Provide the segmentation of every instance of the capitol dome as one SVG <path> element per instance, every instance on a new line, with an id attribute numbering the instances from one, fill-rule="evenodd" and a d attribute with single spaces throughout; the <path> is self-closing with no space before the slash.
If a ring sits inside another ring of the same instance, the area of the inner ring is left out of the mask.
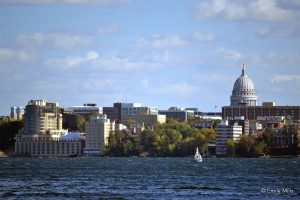
<path id="1" fill-rule="evenodd" d="M 246 74 L 246 72 L 245 65 L 243 65 L 242 72 L 241 76 L 235 81 L 234 86 L 232 92 L 232 94 L 230 98 L 231 102 L 231 106 L 256 106 L 257 104 L 257 97 L 255 92 L 254 85 L 252 81 Z"/>

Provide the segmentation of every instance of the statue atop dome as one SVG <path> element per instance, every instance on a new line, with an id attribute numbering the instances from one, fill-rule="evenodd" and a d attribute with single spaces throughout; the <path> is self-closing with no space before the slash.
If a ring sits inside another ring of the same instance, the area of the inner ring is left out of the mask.
<path id="1" fill-rule="evenodd" d="M 232 92 L 232 94 L 230 98 L 231 102 L 231 106 L 256 106 L 257 104 L 257 98 L 256 94 L 252 80 L 246 75 L 246 66 L 244 63 L 242 66 L 242 73 L 240 77 L 235 81 L 234 86 Z"/>
<path id="2" fill-rule="evenodd" d="M 243 76 L 247 75 L 245 73 L 246 69 L 246 65 L 244 63 L 242 66 L 242 76 Z"/>

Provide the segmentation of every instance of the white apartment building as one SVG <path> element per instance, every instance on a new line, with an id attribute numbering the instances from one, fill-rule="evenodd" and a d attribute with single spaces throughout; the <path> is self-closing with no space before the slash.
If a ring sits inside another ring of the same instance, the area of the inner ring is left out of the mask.
<path id="1" fill-rule="evenodd" d="M 114 132 L 115 130 L 115 122 L 110 122 L 110 119 L 107 118 L 106 115 L 104 115 L 99 117 L 99 116 L 91 118 L 90 120 L 86 122 L 85 127 L 85 133 L 86 131 L 85 140 L 85 144 L 84 155 L 91 156 L 100 156 L 100 154 L 104 147 L 108 144 L 108 140 L 109 134 Z"/>
<path id="2" fill-rule="evenodd" d="M 242 136 L 243 129 L 242 131 L 242 126 L 240 126 L 236 123 L 233 125 L 229 125 L 228 119 L 223 121 L 221 121 L 219 125 L 216 128 L 217 137 L 216 138 L 216 155 L 226 155 L 227 153 L 226 143 L 228 139 L 233 139 L 234 143 L 235 142 L 239 141 L 241 134 Z"/>

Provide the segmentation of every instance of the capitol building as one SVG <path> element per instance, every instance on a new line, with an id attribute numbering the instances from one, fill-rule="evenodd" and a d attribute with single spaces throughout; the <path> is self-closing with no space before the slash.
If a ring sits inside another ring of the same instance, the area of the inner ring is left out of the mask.
<path id="1" fill-rule="evenodd" d="M 230 105 L 233 106 L 237 106 L 241 105 L 248 106 L 256 106 L 257 104 L 257 97 L 255 92 L 254 85 L 251 79 L 247 76 L 246 71 L 245 65 L 243 65 L 242 72 L 241 76 L 235 81 L 234 85 L 230 99 L 231 103 Z"/>
<path id="2" fill-rule="evenodd" d="M 248 77 L 246 73 L 246 68 L 243 64 L 242 72 L 235 82 L 233 88 L 232 93 L 230 97 L 230 106 L 222 106 L 222 119 L 233 119 L 237 117 L 242 117 L 247 120 L 256 120 L 261 118 L 265 118 L 281 116 L 295 121 L 300 120 L 300 106 L 291 105 L 279 106 L 272 102 L 263 102 L 262 105 L 257 105 L 257 98 L 255 89 L 252 80 Z"/>

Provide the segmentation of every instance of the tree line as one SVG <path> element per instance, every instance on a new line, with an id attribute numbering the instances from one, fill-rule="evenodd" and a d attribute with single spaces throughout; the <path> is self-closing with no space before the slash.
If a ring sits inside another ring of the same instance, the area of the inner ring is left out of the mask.
<path id="1" fill-rule="evenodd" d="M 108 140 L 108 144 L 104 151 L 104 155 L 119 156 L 140 156 L 138 155 L 147 156 L 186 156 L 193 155 L 197 146 L 202 153 L 206 151 L 208 144 L 214 140 L 216 136 L 216 132 L 212 129 L 205 129 L 201 130 L 192 127 L 188 124 L 172 120 L 168 120 L 166 124 L 156 124 L 154 127 L 143 130 L 140 134 L 135 134 L 129 131 L 116 131 L 110 134 Z"/>
<path id="2" fill-rule="evenodd" d="M 226 144 L 227 150 L 227 154 L 230 156 L 250 156 L 273 155 L 299 155 L 300 153 L 299 145 L 298 130 L 297 126 L 293 124 L 288 124 L 282 129 L 282 134 L 285 135 L 284 140 L 294 140 L 292 141 L 282 141 L 290 145 L 286 148 L 280 149 L 276 148 L 274 137 L 275 132 L 271 129 L 267 128 L 261 136 L 246 135 L 242 135 L 236 144 L 232 139 L 227 140 Z"/>

